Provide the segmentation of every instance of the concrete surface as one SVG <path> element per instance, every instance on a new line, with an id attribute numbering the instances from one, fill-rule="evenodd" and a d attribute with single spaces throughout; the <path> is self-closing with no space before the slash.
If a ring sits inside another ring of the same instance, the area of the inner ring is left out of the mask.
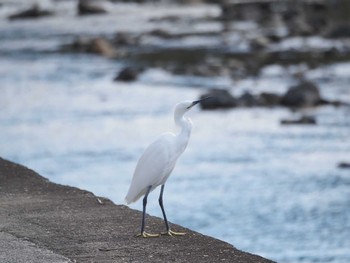
<path id="1" fill-rule="evenodd" d="M 10 234 L 4 232 L 0 232 L 0 262 L 3 263 L 49 263 L 62 263 L 71 262 L 69 259 L 64 257 L 44 248 L 39 248 L 33 243 L 28 241 L 24 238 L 18 238 Z"/>
<path id="2" fill-rule="evenodd" d="M 177 225 L 171 225 L 173 230 L 187 232 L 185 236 L 170 237 L 164 236 L 157 238 L 138 238 L 134 236 L 140 226 L 141 212 L 134 210 L 122 205 L 116 205 L 109 200 L 96 196 L 89 192 L 72 187 L 55 184 L 50 182 L 33 171 L 22 166 L 0 158 L 0 263 L 35 262 L 52 262 L 56 263 L 67 262 L 189 262 L 273 262 L 259 256 L 239 251 L 231 245 L 222 241 L 192 231 Z M 164 222 L 159 218 L 147 216 L 148 231 L 157 233 L 164 230 Z"/>

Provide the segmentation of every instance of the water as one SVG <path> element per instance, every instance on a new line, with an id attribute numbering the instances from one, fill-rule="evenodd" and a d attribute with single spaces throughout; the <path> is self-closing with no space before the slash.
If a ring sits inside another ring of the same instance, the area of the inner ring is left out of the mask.
<path id="1" fill-rule="evenodd" d="M 349 161 L 350 141 L 350 109 L 345 107 L 336 108 L 328 106 L 304 111 L 317 117 L 318 126 L 280 126 L 279 121 L 283 118 L 300 116 L 300 112 L 293 113 L 283 108 L 265 109 L 259 108 L 222 111 L 201 111 L 198 107 L 189 114 L 195 124 L 190 143 L 168 182 L 164 198 L 169 219 L 173 222 L 226 241 L 243 250 L 261 255 L 279 262 L 350 262 L 350 171 L 337 168 L 338 162 Z M 49 29 L 37 22 L 0 22 L 0 81 L 1 85 L 0 108 L 0 156 L 28 166 L 54 182 L 80 187 L 111 199 L 117 204 L 121 204 L 127 191 L 136 162 L 145 147 L 162 132 L 174 129 L 172 109 L 177 102 L 186 99 L 197 99 L 203 90 L 212 85 L 231 84 L 233 93 L 238 94 L 245 90 L 283 92 L 292 83 L 281 66 L 276 65 L 265 68 L 261 77 L 234 83 L 225 78 L 210 79 L 177 77 L 159 70 L 147 70 L 137 82 L 129 84 L 112 82 L 114 75 L 123 66 L 118 62 L 87 55 L 74 55 L 49 52 L 81 31 L 93 33 L 83 26 L 92 22 L 88 20 L 79 20 L 68 12 L 64 18 L 57 17 L 48 19 Z M 350 63 L 343 63 L 308 71 L 308 77 L 319 85 L 325 98 L 350 101 L 349 84 Z M 157 192 L 150 194 L 149 214 L 162 216 L 157 203 Z M 105 32 L 112 29 L 105 26 L 112 18 L 96 18 Z M 73 20 L 78 22 L 72 29 L 66 24 Z M 198 10 L 187 9 L 186 14 L 198 14 Z M 134 10 L 138 6 L 126 5 L 122 7 Z M 141 17 L 150 17 L 147 8 Z M 141 202 L 130 207 L 141 209 Z M 65 10 L 67 2 L 56 8 Z M 214 12 L 211 7 L 201 13 Z M 164 7 L 158 13 L 166 12 Z"/>

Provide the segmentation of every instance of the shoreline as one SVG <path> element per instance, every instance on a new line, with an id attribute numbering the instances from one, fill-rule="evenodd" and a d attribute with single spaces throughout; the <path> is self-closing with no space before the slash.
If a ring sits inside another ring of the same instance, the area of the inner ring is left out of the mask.
<path id="1" fill-rule="evenodd" d="M 273 262 L 262 257 L 241 251 L 227 243 L 182 227 L 178 225 L 170 224 L 175 231 L 183 231 L 187 233 L 184 237 L 134 238 L 135 232 L 138 228 L 141 212 L 129 208 L 123 205 L 117 205 L 105 198 L 95 196 L 93 193 L 73 187 L 56 184 L 23 166 L 0 158 L 0 237 L 6 246 L 0 245 L 0 258 L 6 262 L 134 262 L 217 262 L 221 261 L 234 262 Z M 162 219 L 147 215 L 147 224 L 150 232 L 160 232 L 164 228 Z"/>

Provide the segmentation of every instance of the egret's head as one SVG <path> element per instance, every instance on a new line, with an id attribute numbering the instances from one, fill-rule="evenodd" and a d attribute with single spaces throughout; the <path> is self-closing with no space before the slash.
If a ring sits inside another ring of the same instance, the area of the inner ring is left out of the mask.
<path id="1" fill-rule="evenodd" d="M 175 108 L 175 118 L 177 117 L 181 117 L 194 106 L 201 102 L 202 101 L 207 99 L 211 97 L 207 97 L 202 99 L 194 101 L 186 101 L 178 103 Z"/>
<path id="2" fill-rule="evenodd" d="M 183 101 L 185 102 L 181 102 L 176 105 L 175 110 L 175 114 L 181 116 L 179 115 L 183 115 L 188 111 L 194 106 L 200 102 L 198 101 Z"/>

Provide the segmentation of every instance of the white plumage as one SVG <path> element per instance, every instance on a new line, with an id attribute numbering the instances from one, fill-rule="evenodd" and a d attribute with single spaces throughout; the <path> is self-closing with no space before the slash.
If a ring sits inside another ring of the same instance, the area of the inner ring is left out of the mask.
<path id="1" fill-rule="evenodd" d="M 125 199 L 126 203 L 129 204 L 137 201 L 141 197 L 146 194 L 146 192 L 149 186 L 152 186 L 151 191 L 155 189 L 158 186 L 164 184 L 173 169 L 175 165 L 176 161 L 173 156 L 174 149 L 176 136 L 171 133 L 166 133 L 161 136 L 148 147 L 140 158 L 135 169 L 134 175 L 127 195 Z"/>
<path id="2" fill-rule="evenodd" d="M 149 186 L 152 186 L 151 191 L 153 191 L 156 187 L 165 183 L 175 166 L 177 159 L 183 152 L 185 150 L 189 140 L 192 126 L 192 123 L 190 119 L 183 116 L 185 112 L 189 110 L 193 102 L 184 102 L 176 105 L 174 115 L 175 123 L 181 127 L 180 133 L 176 134 L 169 132 L 162 134 L 158 139 L 148 146 L 140 158 L 136 166 L 131 184 L 125 200 L 127 204 L 135 202 L 146 193 Z"/>
<path id="3" fill-rule="evenodd" d="M 161 135 L 158 139 L 148 146 L 138 161 L 134 173 L 130 187 L 125 199 L 126 203 L 129 204 L 137 201 L 140 197 L 144 196 L 143 203 L 143 215 L 140 236 L 146 237 L 155 236 L 159 236 L 146 233 L 144 230 L 145 220 L 145 214 L 148 194 L 160 185 L 162 186 L 159 199 L 159 203 L 162 211 L 168 235 L 181 235 L 184 233 L 177 233 L 170 230 L 163 205 L 163 192 L 165 183 L 173 170 L 180 155 L 183 153 L 187 146 L 190 136 L 192 127 L 192 123 L 190 119 L 185 117 L 184 115 L 188 110 L 201 101 L 201 100 L 191 102 L 189 101 L 178 103 L 175 108 L 174 115 L 175 124 L 181 129 L 177 134 L 168 132 Z"/>

